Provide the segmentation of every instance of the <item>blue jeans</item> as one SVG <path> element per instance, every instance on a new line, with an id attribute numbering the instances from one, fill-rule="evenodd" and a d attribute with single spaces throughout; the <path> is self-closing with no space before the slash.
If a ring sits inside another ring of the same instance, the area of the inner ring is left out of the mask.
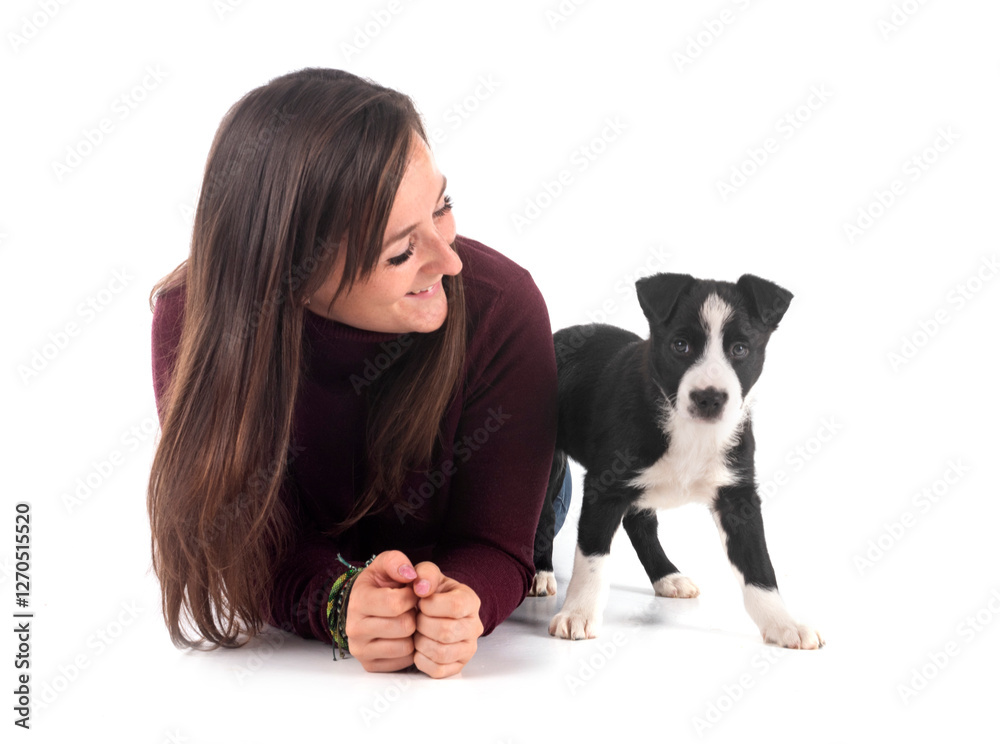
<path id="1" fill-rule="evenodd" d="M 562 484 L 558 493 L 554 494 L 553 505 L 555 513 L 555 533 L 557 535 L 565 520 L 571 500 L 572 490 L 572 486 L 568 462 L 567 464 Z"/>

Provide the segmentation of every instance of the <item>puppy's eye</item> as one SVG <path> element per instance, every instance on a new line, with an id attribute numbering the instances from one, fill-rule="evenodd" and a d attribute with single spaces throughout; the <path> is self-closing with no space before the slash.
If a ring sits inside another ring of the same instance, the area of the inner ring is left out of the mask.
<path id="1" fill-rule="evenodd" d="M 749 350 L 748 345 L 741 343 L 736 343 L 732 345 L 730 350 L 731 356 L 739 358 L 744 357 L 748 354 Z"/>
<path id="2" fill-rule="evenodd" d="M 674 352 L 680 355 L 687 355 L 690 351 L 690 345 L 685 339 L 676 339 L 672 342 L 671 347 Z"/>

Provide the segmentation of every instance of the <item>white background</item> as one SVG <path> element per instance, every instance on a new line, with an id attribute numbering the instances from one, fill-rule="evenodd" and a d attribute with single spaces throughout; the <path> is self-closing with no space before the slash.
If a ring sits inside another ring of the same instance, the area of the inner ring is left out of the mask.
<path id="1" fill-rule="evenodd" d="M 51 743 L 88 731 L 110 742 L 260 742 L 303 738 L 531 742 L 573 735 L 584 741 L 607 741 L 640 730 L 664 740 L 864 741 L 972 737 L 995 728 L 995 666 L 1000 636 L 995 455 L 998 281 L 982 261 L 997 256 L 999 7 L 991 2 L 581 2 L 241 2 L 10 2 L 3 9 L 0 234 L 3 329 L 3 473 L 2 606 L 14 613 L 14 503 L 31 503 L 32 731 L 17 735 Z M 819 652 L 785 652 L 764 645 L 746 614 L 709 514 L 693 506 L 660 516 L 667 553 L 703 590 L 696 600 L 655 599 L 633 551 L 623 538 L 612 549 L 613 589 L 601 639 L 573 643 L 550 638 L 545 631 L 569 580 L 578 499 L 555 549 L 560 597 L 529 600 L 491 636 L 459 677 L 437 682 L 418 674 L 368 675 L 354 659 L 333 665 L 326 646 L 279 634 L 240 651 L 181 652 L 168 639 L 150 566 L 145 493 L 157 427 L 150 370 L 150 287 L 187 255 L 194 207 L 209 146 L 222 115 L 244 92 L 304 66 L 342 67 L 409 94 L 438 138 L 433 151 L 448 180 L 460 232 L 505 253 L 530 271 L 547 300 L 553 328 L 600 319 L 647 334 L 631 285 L 638 276 L 664 270 L 729 280 L 751 271 L 791 289 L 796 298 L 770 345 L 755 416 L 767 535 L 781 590 L 794 615 L 817 626 L 829 644 Z M 12 727 L 15 647 L 9 631 L 2 662 L 4 728 Z M 852 240 L 845 229 L 866 212 L 876 217 Z M 563 170 L 570 181 L 552 198 L 545 191 Z M 885 208 L 876 199 L 896 182 L 898 192 Z M 111 127 L 89 146 L 103 118 Z M 101 312 L 81 312 L 93 297 Z"/>

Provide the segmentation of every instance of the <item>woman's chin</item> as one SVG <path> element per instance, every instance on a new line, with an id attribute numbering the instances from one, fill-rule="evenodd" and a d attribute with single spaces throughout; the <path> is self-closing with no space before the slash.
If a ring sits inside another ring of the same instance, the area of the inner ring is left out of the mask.
<path id="1" fill-rule="evenodd" d="M 410 305 L 406 324 L 411 332 L 429 333 L 438 330 L 443 324 L 447 316 L 447 299 L 442 292 L 439 297 L 433 298 L 428 301 L 422 299 L 416 300 L 408 297 L 404 300 Z"/>

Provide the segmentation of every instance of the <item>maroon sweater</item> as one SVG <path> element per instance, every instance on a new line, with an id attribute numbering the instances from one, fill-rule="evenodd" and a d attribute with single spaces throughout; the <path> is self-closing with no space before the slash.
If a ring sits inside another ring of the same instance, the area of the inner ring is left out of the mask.
<path id="1" fill-rule="evenodd" d="M 302 636 L 331 642 L 325 619 L 327 592 L 345 568 L 337 559 L 338 552 L 355 566 L 389 548 L 403 551 L 413 563 L 433 560 L 445 575 L 471 587 L 481 599 L 480 617 L 487 635 L 515 609 L 525 597 L 533 574 L 533 539 L 552 461 L 556 427 L 556 364 L 549 319 L 543 299 L 528 271 L 485 245 L 459 235 L 456 245 L 462 260 L 470 338 L 461 392 L 443 419 L 443 441 L 451 444 L 435 448 L 435 459 L 428 473 L 410 472 L 403 489 L 408 503 L 365 518 L 336 541 L 319 534 L 347 516 L 365 479 L 363 448 L 367 406 L 359 391 L 376 370 L 399 352 L 398 335 L 360 330 L 305 310 L 305 369 L 295 409 L 289 467 L 282 494 L 297 522 L 294 546 L 277 568 L 272 594 L 261 601 L 269 623 Z M 162 424 L 162 396 L 172 370 L 182 326 L 184 287 L 159 296 L 152 320 L 152 358 L 154 391 Z"/>

